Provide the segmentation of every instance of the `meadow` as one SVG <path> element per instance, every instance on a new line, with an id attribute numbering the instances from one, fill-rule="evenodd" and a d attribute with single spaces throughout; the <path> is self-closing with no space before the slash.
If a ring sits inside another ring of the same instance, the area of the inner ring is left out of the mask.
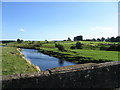
<path id="1" fill-rule="evenodd" d="M 36 69 L 31 65 L 26 62 L 22 57 L 24 55 L 21 55 L 19 51 L 18 51 L 16 47 L 0 47 L 1 50 L 2 48 L 2 63 L 0 67 L 2 67 L 2 71 L 1 69 L 2 72 L 0 72 L 0 75 L 7 75 L 18 74 L 28 72 L 36 72 Z"/>
<path id="2" fill-rule="evenodd" d="M 99 48 L 103 47 L 107 48 L 111 46 L 111 45 L 115 45 L 119 43 L 117 42 L 113 42 L 97 41 L 79 41 L 82 45 L 82 49 L 71 49 L 71 46 L 75 46 L 77 42 L 77 41 L 49 41 L 24 41 L 21 43 L 15 42 L 7 44 L 7 46 L 11 46 L 27 48 L 31 48 L 36 49 L 41 52 L 45 54 L 47 54 L 51 56 L 52 56 L 65 60 L 76 63 L 87 63 L 91 62 L 98 63 L 112 61 L 118 61 L 118 57 L 119 51 L 112 51 L 102 50 Z M 55 45 L 55 44 L 59 44 L 63 46 L 65 50 L 64 51 L 60 51 Z"/>

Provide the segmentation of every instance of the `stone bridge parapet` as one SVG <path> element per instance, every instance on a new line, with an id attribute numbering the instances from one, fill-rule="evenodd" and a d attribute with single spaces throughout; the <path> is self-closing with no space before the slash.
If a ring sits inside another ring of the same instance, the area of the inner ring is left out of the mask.
<path id="1" fill-rule="evenodd" d="M 4 76 L 2 78 L 2 86 L 3 90 L 5 88 L 113 88 L 119 88 L 120 86 L 120 62 L 116 61 L 117 62 L 109 62 L 97 64 L 93 63 L 83 64 L 79 64 L 68 66 L 59 67 L 48 69 L 45 71 L 30 73 L 18 74 L 14 75 Z"/>

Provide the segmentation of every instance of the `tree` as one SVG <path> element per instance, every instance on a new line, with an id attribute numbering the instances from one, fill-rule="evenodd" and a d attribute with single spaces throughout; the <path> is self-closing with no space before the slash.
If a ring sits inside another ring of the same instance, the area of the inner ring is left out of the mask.
<path id="1" fill-rule="evenodd" d="M 94 39 L 93 37 L 92 41 L 96 41 L 95 37 Z"/>
<path id="2" fill-rule="evenodd" d="M 24 40 L 20 40 L 18 37 L 17 41 L 18 43 L 22 43 L 23 41 Z"/>
<path id="3" fill-rule="evenodd" d="M 101 41 L 100 38 L 97 38 L 97 41 Z"/>
<path id="4" fill-rule="evenodd" d="M 63 51 L 65 51 L 64 46 L 59 44 L 55 44 L 55 47 L 59 48 L 58 49 L 58 50 Z"/>
<path id="5" fill-rule="evenodd" d="M 120 42 L 120 36 L 115 37 L 117 38 L 113 37 L 109 38 L 109 37 L 104 41 L 115 42 Z"/>
<path id="6" fill-rule="evenodd" d="M 22 40 L 19 42 L 22 43 L 24 41 Z"/>
<path id="7" fill-rule="evenodd" d="M 18 37 L 17 42 L 20 42 L 20 39 Z"/>
<path id="8" fill-rule="evenodd" d="M 68 40 L 66 41 L 72 41 L 68 36 Z"/>
<path id="9" fill-rule="evenodd" d="M 115 38 L 113 37 L 111 37 L 110 41 L 113 42 L 115 41 Z"/>
<path id="10" fill-rule="evenodd" d="M 107 39 L 104 40 L 109 42 L 110 40 L 110 39 L 108 36 Z"/>
<path id="11" fill-rule="evenodd" d="M 82 44 L 79 42 L 76 43 L 76 48 L 78 49 L 82 49 Z"/>
<path id="12" fill-rule="evenodd" d="M 101 41 L 105 41 L 105 38 L 103 37 L 102 36 Z"/>
<path id="13" fill-rule="evenodd" d="M 120 36 L 117 36 L 116 38 L 116 42 L 120 42 Z"/>

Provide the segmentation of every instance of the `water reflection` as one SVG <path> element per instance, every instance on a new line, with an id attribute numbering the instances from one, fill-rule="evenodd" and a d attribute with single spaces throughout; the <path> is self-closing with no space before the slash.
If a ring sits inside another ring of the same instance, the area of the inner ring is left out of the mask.
<path id="1" fill-rule="evenodd" d="M 62 65 L 63 67 L 64 62 L 65 61 L 60 59 L 58 60 L 61 67 Z"/>

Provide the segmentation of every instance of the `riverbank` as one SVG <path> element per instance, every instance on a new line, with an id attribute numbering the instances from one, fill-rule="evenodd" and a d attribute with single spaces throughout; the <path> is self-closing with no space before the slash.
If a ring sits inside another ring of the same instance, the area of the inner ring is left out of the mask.
<path id="1" fill-rule="evenodd" d="M 17 48 L 17 50 L 20 54 L 21 58 L 23 58 L 25 61 L 27 63 L 37 70 L 37 72 L 41 71 L 39 67 L 37 66 L 36 66 L 29 61 L 31 60 L 26 59 L 22 53 L 21 54 L 21 49 L 19 48 Z"/>
<path id="2" fill-rule="evenodd" d="M 18 49 L 15 47 L 0 47 L 2 50 L 2 75 L 8 75 L 17 74 L 31 72 L 38 72 L 39 68 L 38 70 L 38 67 L 36 67 L 27 60 L 25 59 L 22 53 L 20 53 L 20 49 Z"/>

